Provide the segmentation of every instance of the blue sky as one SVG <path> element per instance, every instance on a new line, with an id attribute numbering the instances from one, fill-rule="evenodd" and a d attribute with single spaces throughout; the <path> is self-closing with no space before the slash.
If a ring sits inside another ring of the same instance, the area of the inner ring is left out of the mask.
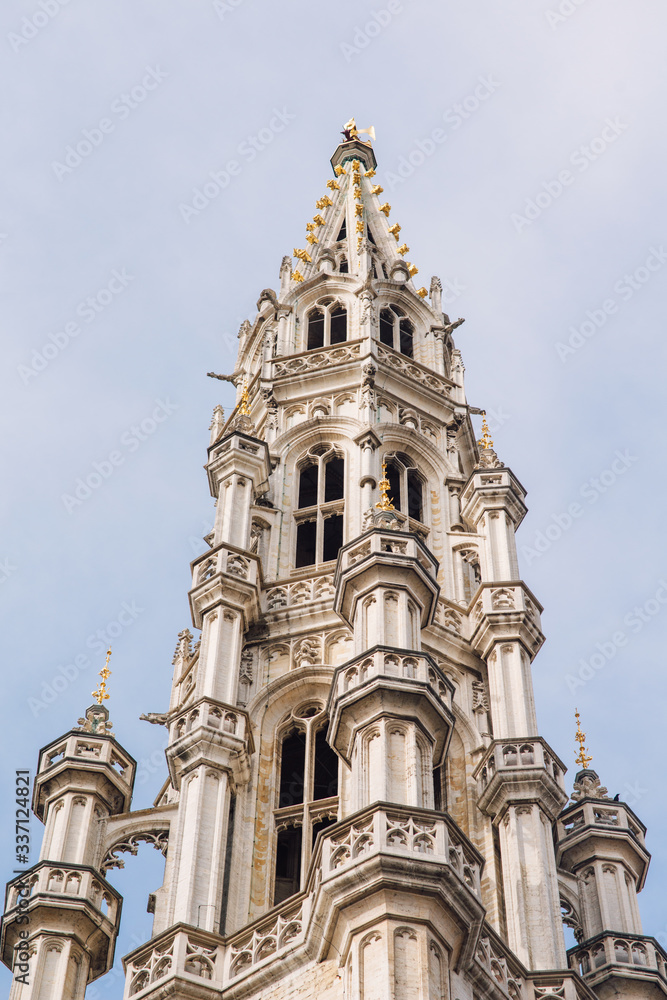
<path id="1" fill-rule="evenodd" d="M 646 931 L 667 944 L 664 747 L 667 568 L 664 522 L 664 395 L 667 244 L 664 191 L 667 11 L 654 0 L 548 0 L 435 4 L 419 0 L 385 3 L 246 0 L 12 2 L 0 11 L 5 101 L 1 112 L 6 174 L 0 208 L 5 363 L 2 370 L 4 538 L 0 552 L 0 599 L 4 613 L 4 817 L 0 832 L 4 872 L 13 868 L 11 790 L 15 768 L 35 767 L 38 749 L 71 727 L 89 703 L 107 637 L 113 637 L 111 714 L 119 740 L 140 762 L 134 807 L 149 805 L 164 779 L 163 730 L 138 721 L 139 713 L 167 707 L 176 634 L 188 624 L 188 568 L 212 522 L 213 509 L 203 470 L 212 407 L 231 404 L 230 389 L 204 373 L 233 370 L 237 330 L 265 287 L 277 287 L 280 259 L 299 243 L 325 181 L 342 122 L 352 115 L 377 131 L 378 176 L 423 280 L 440 275 L 450 316 L 467 318 L 456 334 L 465 361 L 469 402 L 488 410 L 497 451 L 528 490 L 529 514 L 518 535 L 523 576 L 545 608 L 546 644 L 533 666 L 540 731 L 569 766 L 573 764 L 574 707 L 578 705 L 602 782 L 632 805 L 649 829 L 649 847 L 656 855 L 640 902 Z M 145 895 L 160 882 L 161 856 L 144 848 L 113 881 L 127 897 L 118 956 L 149 934 Z M 108 1000 L 122 997 L 121 979 L 105 979 L 88 994 Z M 73 504 L 77 481 L 98 470 L 101 485 Z"/>

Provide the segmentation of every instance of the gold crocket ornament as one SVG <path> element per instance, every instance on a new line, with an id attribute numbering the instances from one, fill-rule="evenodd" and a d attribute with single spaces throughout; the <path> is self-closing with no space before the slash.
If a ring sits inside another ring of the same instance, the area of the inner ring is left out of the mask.
<path id="1" fill-rule="evenodd" d="M 109 647 L 107 651 L 105 664 L 99 675 L 101 679 L 97 689 L 92 692 L 92 697 L 94 697 L 99 705 L 102 705 L 104 700 L 108 700 L 110 697 L 107 687 L 106 682 L 111 674 L 111 672 L 108 666 L 111 654 L 111 647 Z"/>
<path id="2" fill-rule="evenodd" d="M 390 484 L 386 474 L 386 462 L 382 462 L 382 468 L 383 476 L 379 483 L 380 495 L 380 499 L 375 505 L 377 509 L 384 511 L 391 511 L 395 510 L 392 500 L 388 494 Z"/>
<path id="3" fill-rule="evenodd" d="M 578 756 L 575 750 L 575 763 L 579 764 L 582 768 L 587 770 L 593 758 L 589 755 L 589 751 L 585 748 L 584 744 L 586 740 L 586 734 L 582 732 L 580 724 L 580 713 L 575 709 L 575 716 L 577 723 L 577 731 L 575 735 L 575 739 L 579 744 L 579 749 Z"/>

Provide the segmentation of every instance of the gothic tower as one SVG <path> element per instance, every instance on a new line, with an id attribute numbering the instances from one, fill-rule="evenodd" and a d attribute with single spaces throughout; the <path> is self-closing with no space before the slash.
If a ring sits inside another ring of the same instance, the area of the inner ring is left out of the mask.
<path id="1" fill-rule="evenodd" d="M 10 883 L 2 939 L 2 958 L 8 965 L 29 954 L 27 982 L 16 975 L 11 1000 L 82 1000 L 86 985 L 111 967 L 121 901 L 105 877 L 120 852 L 147 840 L 166 852 L 164 883 L 150 898 L 154 921 L 152 938 L 125 957 L 125 998 L 191 1000 L 428 1000 L 646 998 L 667 995 L 666 957 L 653 939 L 642 936 L 636 901 L 648 864 L 641 823 L 627 806 L 611 801 L 592 770 L 580 771 L 569 807 L 562 761 L 538 734 L 530 666 L 542 643 L 539 602 L 520 578 L 514 535 L 526 512 L 523 485 L 497 457 L 485 423 L 481 442 L 475 440 L 460 358 L 438 280 L 417 288 L 416 271 L 374 177 L 376 156 L 352 124 L 332 159 L 333 174 L 306 230 L 306 245 L 281 261 L 279 290 L 262 290 L 254 320 L 241 325 L 236 370 L 237 405 L 228 420 L 215 408 L 206 469 L 217 516 L 204 553 L 193 562 L 190 608 L 198 640 L 187 629 L 179 634 L 169 706 L 147 719 L 168 727 L 167 779 L 152 809 L 130 812 L 134 762 L 109 732 L 107 711 L 94 706 L 75 729 L 41 752 L 33 806 L 46 827 L 40 862 Z M 562 908 L 580 943 L 566 953 Z"/>

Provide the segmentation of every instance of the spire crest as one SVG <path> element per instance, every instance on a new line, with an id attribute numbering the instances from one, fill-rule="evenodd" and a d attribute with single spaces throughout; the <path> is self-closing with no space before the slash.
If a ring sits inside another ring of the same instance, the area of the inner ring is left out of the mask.
<path id="1" fill-rule="evenodd" d="M 109 647 L 107 651 L 105 665 L 99 673 L 101 680 L 96 690 L 92 692 L 92 695 L 96 700 L 99 705 L 102 705 L 104 700 L 108 700 L 110 696 L 107 689 L 106 682 L 108 678 L 112 673 L 108 666 L 111 654 L 111 647 Z"/>
<path id="2" fill-rule="evenodd" d="M 579 751 L 578 755 L 575 754 L 576 758 L 575 763 L 579 764 L 584 770 L 588 769 L 593 758 L 589 755 L 589 751 L 584 746 L 586 739 L 586 734 L 582 732 L 580 724 L 580 713 L 575 709 L 575 716 L 577 723 L 577 731 L 575 735 L 575 739 L 579 744 Z"/>

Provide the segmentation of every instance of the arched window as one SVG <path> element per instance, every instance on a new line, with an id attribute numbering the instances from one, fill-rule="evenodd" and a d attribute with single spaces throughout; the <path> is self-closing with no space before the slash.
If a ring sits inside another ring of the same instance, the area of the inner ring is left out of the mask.
<path id="1" fill-rule="evenodd" d="M 312 350 L 345 342 L 347 338 L 347 311 L 344 306 L 332 299 L 322 299 L 307 315 L 307 350 Z"/>
<path id="2" fill-rule="evenodd" d="M 295 568 L 299 568 L 336 559 L 343 542 L 344 512 L 344 484 L 345 472 L 344 459 L 328 444 L 322 444 L 310 450 L 300 471 L 297 503 Z"/>
<path id="3" fill-rule="evenodd" d="M 291 725 L 283 734 L 280 747 L 280 769 L 278 806 L 275 811 L 276 847 L 273 905 L 277 905 L 299 890 L 318 833 L 336 821 L 338 817 L 338 758 L 326 739 L 327 721 L 321 705 L 310 703 L 294 711 L 288 721 Z"/>
<path id="4" fill-rule="evenodd" d="M 391 459 L 387 461 L 387 475 L 390 485 L 389 495 L 396 509 L 406 514 L 411 518 L 420 522 L 424 522 L 424 493 L 422 477 L 414 467 L 409 457 L 403 454 L 397 454 Z"/>
<path id="5" fill-rule="evenodd" d="M 413 348 L 414 326 L 397 305 L 381 309 L 380 316 L 380 342 L 411 358 L 413 357 Z"/>
<path id="6" fill-rule="evenodd" d="M 344 218 L 340 229 L 337 237 L 337 241 L 344 240 L 347 236 L 346 223 L 346 219 Z"/>
<path id="7" fill-rule="evenodd" d="M 345 274 L 349 273 L 349 268 L 347 259 L 345 256 L 341 256 L 339 263 L 339 273 L 343 274 L 344 272 Z"/>

